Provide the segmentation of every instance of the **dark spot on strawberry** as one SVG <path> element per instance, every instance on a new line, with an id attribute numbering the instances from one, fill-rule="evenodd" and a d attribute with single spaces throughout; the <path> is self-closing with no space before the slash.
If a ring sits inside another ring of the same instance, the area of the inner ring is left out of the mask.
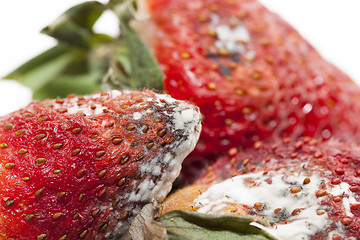
<path id="1" fill-rule="evenodd" d="M 121 219 L 123 219 L 123 220 L 127 218 L 128 216 L 128 212 L 125 212 L 121 214 Z"/>
<path id="2" fill-rule="evenodd" d="M 297 208 L 293 210 L 291 214 L 291 216 L 295 216 L 299 214 L 301 211 L 301 209 Z"/>
<path id="3" fill-rule="evenodd" d="M 24 149 L 21 149 L 17 152 L 20 154 L 24 154 L 28 153 L 28 150 Z"/>
<path id="4" fill-rule="evenodd" d="M 100 209 L 93 209 L 95 210 L 91 211 L 91 216 L 93 217 L 97 217 L 95 216 L 99 215 L 100 211 Z"/>
<path id="5" fill-rule="evenodd" d="M 48 116 L 42 116 L 38 118 L 38 122 L 43 122 L 48 120 L 49 119 Z"/>
<path id="6" fill-rule="evenodd" d="M 24 112 L 23 117 L 27 118 L 28 117 L 33 117 L 33 114 L 31 113 L 25 113 Z"/>
<path id="7" fill-rule="evenodd" d="M 150 143 L 146 144 L 146 148 L 149 149 L 153 147 L 154 146 L 154 142 L 148 142 Z"/>
<path id="8" fill-rule="evenodd" d="M 45 138 L 47 135 L 45 134 L 38 134 L 35 138 L 37 139 L 35 140 L 40 140 Z"/>
<path id="9" fill-rule="evenodd" d="M 5 143 L 1 143 L 0 146 L 0 148 L 7 148 L 9 146 Z"/>
<path id="10" fill-rule="evenodd" d="M 74 220 L 75 220 L 79 217 L 79 213 L 75 213 L 72 218 Z"/>
<path id="11" fill-rule="evenodd" d="M 57 198 L 60 199 L 64 197 L 64 195 L 65 197 L 67 193 L 65 192 L 60 192 L 58 193 L 57 194 Z"/>
<path id="12" fill-rule="evenodd" d="M 19 130 L 14 133 L 18 136 L 20 136 L 24 134 L 25 132 L 26 134 L 26 129 L 21 129 Z"/>
<path id="13" fill-rule="evenodd" d="M 114 210 L 117 210 L 120 202 L 120 200 L 115 200 L 113 201 L 112 202 L 112 206 Z"/>
<path id="14" fill-rule="evenodd" d="M 305 178 L 303 182 L 304 185 L 309 184 L 311 180 L 309 179 L 311 178 Z"/>
<path id="15" fill-rule="evenodd" d="M 125 182 L 126 178 L 124 177 L 122 178 L 121 179 L 117 181 L 117 186 L 119 187 L 123 186 L 123 185 Z"/>
<path id="16" fill-rule="evenodd" d="M 44 158 L 40 158 L 36 159 L 36 165 L 40 166 L 41 165 L 45 164 L 47 160 Z"/>
<path id="17" fill-rule="evenodd" d="M 72 130 L 72 134 L 77 135 L 75 134 L 79 134 L 82 130 L 82 128 L 75 128 Z"/>
<path id="18" fill-rule="evenodd" d="M 149 129 L 149 126 L 145 125 L 142 130 L 142 131 L 145 135 L 148 131 Z"/>
<path id="19" fill-rule="evenodd" d="M 113 137 L 112 142 L 114 145 L 118 145 L 118 144 L 122 143 L 123 140 L 122 139 L 117 137 L 118 138 L 114 138 Z"/>
<path id="20" fill-rule="evenodd" d="M 17 165 L 14 163 L 6 163 L 5 166 L 6 169 L 10 169 L 15 167 Z"/>
<path id="21" fill-rule="evenodd" d="M 24 219 L 26 220 L 24 221 L 29 221 L 33 219 L 35 216 L 34 214 L 27 214 Z"/>
<path id="22" fill-rule="evenodd" d="M 136 128 L 134 124 L 130 124 L 126 126 L 126 130 L 131 131 L 135 130 L 135 128 Z"/>
<path id="23" fill-rule="evenodd" d="M 110 122 L 106 124 L 105 123 L 105 128 L 109 128 L 114 126 L 116 124 L 114 122 Z"/>
<path id="24" fill-rule="evenodd" d="M 140 179 L 142 174 L 140 173 L 142 172 L 138 171 L 134 174 L 133 178 L 136 180 L 139 180 Z"/>
<path id="25" fill-rule="evenodd" d="M 78 155 L 81 151 L 81 149 L 74 149 L 71 154 L 73 156 L 74 156 Z"/>
<path id="26" fill-rule="evenodd" d="M 100 178 L 104 177 L 107 172 L 107 171 L 108 170 L 104 169 L 102 170 L 98 173 L 98 177 Z"/>
<path id="27" fill-rule="evenodd" d="M 63 147 L 63 144 L 61 143 L 57 143 L 53 145 L 53 149 L 56 149 L 54 150 L 59 149 Z"/>
<path id="28" fill-rule="evenodd" d="M 102 187 L 98 192 L 97 196 L 99 197 L 103 197 L 105 194 L 107 189 L 105 188 L 107 187 Z"/>
<path id="29" fill-rule="evenodd" d="M 86 169 L 83 169 L 79 170 L 76 174 L 77 177 L 79 178 L 83 177 L 87 170 Z"/>
<path id="30" fill-rule="evenodd" d="M 97 151 L 95 154 L 96 157 L 99 158 L 105 155 L 106 152 L 103 150 L 99 150 L 101 151 Z"/>
<path id="31" fill-rule="evenodd" d="M 15 200 L 9 198 L 9 200 L 8 198 L 5 202 L 5 206 L 8 207 L 14 204 L 15 202 Z"/>
<path id="32" fill-rule="evenodd" d="M 108 226 L 108 224 L 106 223 L 104 224 L 100 227 L 100 231 L 104 232 L 104 230 L 105 232 Z"/>
<path id="33" fill-rule="evenodd" d="M 132 142 L 131 146 L 132 148 L 136 148 L 139 144 L 139 142 L 137 141 L 133 141 L 135 142 Z"/>
<path id="34" fill-rule="evenodd" d="M 47 234 L 41 234 L 37 236 L 37 240 L 44 240 L 47 236 Z"/>
<path id="35" fill-rule="evenodd" d="M 52 218 L 56 220 L 57 219 L 61 218 L 63 215 L 63 213 L 61 212 L 57 212 L 53 214 L 52 217 Z"/>
<path id="36" fill-rule="evenodd" d="M 84 231 L 80 233 L 79 237 L 82 238 L 83 238 L 87 235 L 88 231 L 89 230 L 84 230 Z"/>
<path id="37" fill-rule="evenodd" d="M 135 161 L 139 162 L 143 160 L 145 157 L 142 155 L 138 156 L 135 158 Z"/>
<path id="38" fill-rule="evenodd" d="M 79 219 L 77 218 L 81 215 L 79 213 L 75 213 L 73 216 L 73 220 Z"/>
<path id="39" fill-rule="evenodd" d="M 167 129 L 163 128 L 163 129 L 158 130 L 157 135 L 160 137 L 164 137 L 167 132 Z"/>
<path id="40" fill-rule="evenodd" d="M 45 189 L 46 188 L 42 188 L 38 189 L 35 193 L 36 198 L 37 197 L 41 196 L 43 192 Z"/>
<path id="41" fill-rule="evenodd" d="M 84 194 L 80 194 L 78 198 L 78 201 L 82 201 L 82 200 L 84 196 Z"/>
<path id="42" fill-rule="evenodd" d="M 64 235 L 57 240 L 65 240 L 67 237 L 67 235 Z"/>
<path id="43" fill-rule="evenodd" d="M 223 76 L 231 76 L 231 72 L 230 68 L 229 68 L 226 66 L 222 64 L 220 64 L 220 71 Z"/>
<path id="44" fill-rule="evenodd" d="M 9 129 L 13 128 L 14 125 L 9 123 L 5 123 L 4 128 L 5 130 L 9 130 Z"/>

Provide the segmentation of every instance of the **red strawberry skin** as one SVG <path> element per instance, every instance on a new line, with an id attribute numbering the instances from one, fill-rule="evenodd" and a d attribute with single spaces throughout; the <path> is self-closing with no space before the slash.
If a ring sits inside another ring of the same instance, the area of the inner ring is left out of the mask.
<path id="1" fill-rule="evenodd" d="M 153 27 L 148 27 L 152 33 L 149 42 L 166 75 L 165 89 L 173 97 L 192 101 L 199 107 L 203 115 L 203 131 L 193 156 L 204 156 L 219 152 L 224 152 L 233 146 L 249 146 L 255 141 L 271 138 L 289 137 L 294 139 L 300 136 L 312 136 L 328 139 L 332 136 L 348 141 L 360 140 L 360 132 L 357 117 L 360 113 L 360 89 L 346 74 L 322 58 L 316 50 L 294 29 L 277 15 L 269 11 L 256 0 L 199 0 L 193 1 L 171 0 L 148 0 Z"/>
<path id="2" fill-rule="evenodd" d="M 0 194 L 1 198 L 0 211 L 0 239 L 117 239 L 125 233 L 131 221 L 143 205 L 154 200 L 161 201 L 170 190 L 172 183 L 180 171 L 182 160 L 194 147 L 201 129 L 199 112 L 196 107 L 163 95 L 158 95 L 150 91 L 134 92 L 115 92 L 98 94 L 85 97 L 70 96 L 66 99 L 48 100 L 41 102 L 34 102 L 25 108 L 0 119 Z"/>
<path id="3" fill-rule="evenodd" d="M 201 185 L 212 185 L 230 178 L 236 176 L 262 172 L 264 176 L 275 174 L 295 174 L 295 176 L 304 175 L 309 176 L 309 181 L 312 181 L 313 175 L 319 174 L 322 180 L 318 190 L 311 194 L 315 194 L 320 199 L 324 209 L 332 223 L 322 231 L 311 237 L 311 239 L 326 239 L 332 233 L 337 234 L 336 230 L 343 232 L 333 239 L 356 239 L 360 238 L 360 163 L 360 147 L 355 145 L 351 146 L 333 140 L 322 142 L 306 137 L 294 142 L 285 139 L 277 144 L 256 142 L 254 146 L 244 151 L 239 151 L 235 148 L 231 149 L 227 155 L 219 158 L 195 183 Z M 331 188 L 341 186 L 342 183 L 348 184 L 349 189 L 343 188 L 340 192 L 340 196 L 332 194 Z M 349 195 L 354 195 L 355 200 L 350 200 Z M 264 196 L 264 202 L 270 196 Z M 319 190 L 324 190 L 324 196 Z M 344 208 L 348 205 L 348 210 Z M 349 216 L 349 211 L 352 216 Z"/>

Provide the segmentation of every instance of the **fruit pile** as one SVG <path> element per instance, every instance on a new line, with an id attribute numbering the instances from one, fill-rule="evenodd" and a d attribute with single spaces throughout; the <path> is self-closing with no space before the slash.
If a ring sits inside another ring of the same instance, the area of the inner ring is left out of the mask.
<path id="1" fill-rule="evenodd" d="M 48 85 L 37 86 L 35 96 L 47 96 L 55 89 L 62 93 L 69 81 L 66 75 L 76 72 L 76 80 L 70 82 L 80 91 L 99 88 L 93 79 L 106 83 L 106 87 L 128 87 L 151 88 L 163 84 L 163 91 L 169 95 L 157 94 L 149 90 L 135 91 L 114 91 L 81 97 L 76 95 L 40 102 L 33 102 L 27 107 L 0 119 L 0 158 L 1 174 L 0 239 L 126 239 L 129 227 L 132 239 L 204 239 L 200 236 L 238 236 L 248 235 L 250 239 L 360 239 L 360 147 L 360 125 L 356 119 L 360 114 L 360 88 L 344 73 L 326 60 L 294 29 L 277 15 L 269 11 L 256 0 L 146 0 L 150 18 L 136 29 L 144 41 L 145 46 L 131 28 L 131 14 L 119 7 L 123 38 L 114 40 L 95 34 L 91 28 L 94 22 L 85 26 L 76 13 L 97 18 L 107 8 L 99 3 L 89 3 L 75 7 L 66 12 L 67 16 L 46 28 L 45 32 L 59 40 L 58 46 L 9 75 L 28 83 L 32 65 L 38 67 L 41 62 L 47 62 L 64 53 L 75 56 Z M 156 209 L 149 210 L 148 203 L 155 205 L 164 200 L 181 169 L 180 186 L 191 183 L 167 198 L 153 219 Z M 166 77 L 162 82 L 157 62 Z M 81 85 L 83 79 L 90 80 L 86 86 Z"/>

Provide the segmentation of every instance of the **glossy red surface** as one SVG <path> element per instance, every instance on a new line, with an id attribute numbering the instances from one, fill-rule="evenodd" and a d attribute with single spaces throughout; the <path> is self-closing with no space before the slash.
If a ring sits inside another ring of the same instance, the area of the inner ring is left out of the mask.
<path id="1" fill-rule="evenodd" d="M 125 195 L 134 192 L 135 196 L 141 190 L 144 194 L 151 190 L 150 184 L 147 189 L 138 189 L 139 185 L 145 178 L 156 186 L 169 163 L 163 164 L 152 160 L 158 157 L 162 160 L 161 154 L 169 152 L 169 143 L 180 140 L 182 133 L 172 130 L 171 113 L 176 105 L 170 106 L 163 100 L 162 105 L 157 103 L 161 100 L 151 91 L 129 93 L 114 97 L 108 94 L 100 94 L 89 97 L 81 97 L 71 96 L 67 99 L 49 100 L 42 102 L 34 102 L 25 108 L 0 119 L 0 194 L 1 198 L 0 211 L 0 239 L 41 239 L 46 235 L 46 239 L 84 239 L 104 239 L 112 232 L 112 236 L 120 236 L 127 229 L 134 214 L 146 203 L 147 199 L 131 199 Z M 140 165 L 150 161 L 154 164 L 159 164 L 158 174 L 146 173 L 138 169 Z M 143 113 L 140 119 L 134 119 L 134 112 Z M 144 113 L 149 109 L 153 113 Z"/>
<path id="2" fill-rule="evenodd" d="M 199 0 L 193 1 L 171 0 L 148 0 L 152 16 L 152 20 L 156 27 L 149 42 L 166 75 L 165 88 L 173 97 L 192 101 L 199 107 L 204 116 L 201 138 L 193 157 L 202 157 L 225 152 L 232 147 L 249 146 L 255 141 L 271 138 L 290 137 L 294 139 L 300 136 L 313 136 L 328 139 L 333 136 L 346 141 L 360 141 L 360 131 L 357 117 L 360 113 L 360 88 L 344 73 L 321 57 L 313 47 L 299 35 L 299 33 L 277 15 L 269 11 L 256 0 Z M 234 51 L 225 48 L 224 41 L 233 41 L 239 49 Z M 243 40 L 228 40 L 236 34 L 236 29 L 240 30 Z M 225 30 L 231 32 L 230 36 L 225 34 Z"/>

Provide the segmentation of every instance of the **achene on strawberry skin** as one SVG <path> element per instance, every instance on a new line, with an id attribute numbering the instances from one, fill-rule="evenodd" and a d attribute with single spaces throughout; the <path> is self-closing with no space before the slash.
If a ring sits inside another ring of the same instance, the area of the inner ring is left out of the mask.
<path id="1" fill-rule="evenodd" d="M 106 92 L 83 97 L 72 95 L 65 99 L 47 100 L 43 102 L 33 102 L 25 108 L 6 116 L 0 118 L 0 194 L 1 198 L 0 211 L 0 239 L 52 239 L 116 239 L 126 235 L 129 224 L 144 205 L 152 201 L 160 201 L 165 198 L 180 170 L 182 161 L 195 146 L 201 130 L 199 109 L 193 105 L 173 99 L 167 95 L 156 94 L 151 91 L 146 90 L 137 92 L 121 91 Z"/>

